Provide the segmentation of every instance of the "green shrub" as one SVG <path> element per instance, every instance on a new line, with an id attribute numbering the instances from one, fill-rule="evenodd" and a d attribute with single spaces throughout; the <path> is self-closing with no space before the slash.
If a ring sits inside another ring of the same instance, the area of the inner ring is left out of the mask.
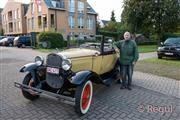
<path id="1" fill-rule="evenodd" d="M 53 32 L 43 32 L 39 34 L 38 37 L 38 43 L 39 45 L 44 42 L 48 43 L 48 48 L 60 48 L 68 46 L 67 45 L 67 43 L 65 42 L 61 33 Z"/>

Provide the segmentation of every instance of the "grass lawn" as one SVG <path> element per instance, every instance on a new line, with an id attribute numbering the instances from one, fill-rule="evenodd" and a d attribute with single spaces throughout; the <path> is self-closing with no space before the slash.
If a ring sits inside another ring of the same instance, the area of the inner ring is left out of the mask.
<path id="1" fill-rule="evenodd" d="M 161 76 L 172 78 L 178 80 L 180 80 L 180 60 L 176 59 L 171 59 L 165 58 L 167 59 L 149 58 L 151 59 L 147 59 L 139 61 L 136 65 L 135 68 L 136 71 L 140 71 L 142 72 L 149 73 Z"/>
<path id="2" fill-rule="evenodd" d="M 158 49 L 157 45 L 138 45 L 138 49 L 140 53 L 154 52 L 157 51 L 157 47 Z"/>

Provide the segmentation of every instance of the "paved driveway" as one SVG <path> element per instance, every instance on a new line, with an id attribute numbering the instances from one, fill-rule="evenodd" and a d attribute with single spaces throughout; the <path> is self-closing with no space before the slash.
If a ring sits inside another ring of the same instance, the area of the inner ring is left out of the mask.
<path id="1" fill-rule="evenodd" d="M 173 95 L 167 92 L 163 93 L 162 91 L 167 89 L 168 91 L 168 87 L 160 86 L 156 86 L 161 83 L 158 83 L 154 88 L 152 84 L 157 82 L 151 80 L 154 79 L 160 80 L 158 76 L 136 72 L 134 73 L 133 89 L 132 91 L 124 90 L 120 90 L 120 85 L 114 83 L 111 87 L 107 87 L 100 85 L 95 85 L 94 93 L 94 97 L 90 111 L 85 115 L 81 117 L 77 116 L 74 110 L 73 106 L 62 103 L 57 100 L 53 98 L 43 96 L 38 100 L 32 102 L 22 97 L 21 91 L 13 86 L 14 81 L 21 82 L 25 74 L 19 73 L 19 68 L 24 64 L 29 62 L 33 60 L 33 57 L 41 53 L 28 49 L 6 48 L 0 48 L 0 120 L 15 120 L 13 119 L 22 120 L 61 120 L 65 119 L 66 120 L 82 119 L 87 120 L 87 119 L 94 120 L 153 120 L 180 120 L 180 100 L 177 95 Z M 172 81 L 171 79 L 159 77 L 163 80 L 168 80 Z M 180 85 L 176 89 L 170 88 L 169 89 L 175 90 L 179 91 Z M 172 87 L 175 86 L 173 82 Z M 175 83 L 179 85 L 179 82 Z"/>

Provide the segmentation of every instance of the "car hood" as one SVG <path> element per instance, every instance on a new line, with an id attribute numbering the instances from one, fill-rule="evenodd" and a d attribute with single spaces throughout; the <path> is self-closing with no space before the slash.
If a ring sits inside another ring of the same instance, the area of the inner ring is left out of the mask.
<path id="1" fill-rule="evenodd" d="M 180 44 L 169 44 L 162 46 L 165 47 L 171 47 L 175 48 L 176 47 L 180 47 Z"/>
<path id="2" fill-rule="evenodd" d="M 96 54 L 100 54 L 101 53 L 97 50 L 88 49 L 80 48 L 74 48 L 72 49 L 68 49 L 58 53 L 60 55 L 62 55 L 68 58 L 73 58 L 87 56 L 91 56 Z"/>

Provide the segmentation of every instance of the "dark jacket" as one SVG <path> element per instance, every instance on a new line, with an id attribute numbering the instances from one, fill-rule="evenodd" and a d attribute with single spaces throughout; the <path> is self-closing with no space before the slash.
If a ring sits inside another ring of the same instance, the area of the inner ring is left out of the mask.
<path id="1" fill-rule="evenodd" d="M 137 45 L 135 41 L 133 40 L 119 40 L 121 41 L 114 42 L 114 44 L 120 51 L 120 64 L 123 65 L 131 65 L 132 63 L 137 61 L 139 57 L 139 55 Z"/>

